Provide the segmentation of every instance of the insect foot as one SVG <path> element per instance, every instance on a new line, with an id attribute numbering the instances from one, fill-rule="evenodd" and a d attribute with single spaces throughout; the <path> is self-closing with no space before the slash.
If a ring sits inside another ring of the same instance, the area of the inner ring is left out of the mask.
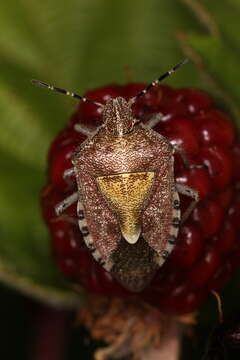
<path id="1" fill-rule="evenodd" d="M 174 89 L 164 85 L 155 86 L 154 82 L 150 85 L 131 83 L 124 86 L 111 85 L 89 91 L 63 131 L 57 136 L 49 150 L 49 171 L 48 184 L 42 193 L 41 198 L 44 219 L 49 227 L 54 255 L 58 265 L 65 275 L 90 291 L 100 294 L 126 297 L 134 294 L 166 313 L 186 313 L 195 311 L 210 290 L 219 289 L 226 283 L 240 262 L 240 245 L 237 234 L 240 229 L 240 191 L 237 185 L 240 179 L 240 144 L 236 139 L 236 131 L 229 116 L 218 109 L 209 95 L 201 90 L 191 89 Z M 174 149 L 174 145 L 183 150 L 184 158 Z M 64 214 L 75 221 L 66 221 Z M 151 113 L 157 121 L 151 121 Z M 189 164 L 198 166 L 186 166 L 186 159 Z"/>

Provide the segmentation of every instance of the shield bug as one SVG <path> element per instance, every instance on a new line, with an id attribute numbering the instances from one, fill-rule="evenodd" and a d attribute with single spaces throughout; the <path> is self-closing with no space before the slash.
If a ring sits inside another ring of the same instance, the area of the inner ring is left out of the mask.
<path id="1" fill-rule="evenodd" d="M 184 60 L 162 75 L 134 97 L 127 100 L 121 97 L 108 99 L 105 105 L 98 103 L 74 93 L 34 80 L 34 84 L 48 88 L 98 106 L 102 109 L 102 124 L 93 132 L 81 124 L 75 125 L 75 130 L 88 135 L 88 139 L 77 147 L 72 159 L 73 167 L 64 172 L 63 177 L 67 182 L 69 177 L 75 176 L 77 185 L 77 191 L 55 206 L 56 215 L 60 216 L 68 207 L 77 201 L 77 214 L 79 227 L 86 245 L 93 256 L 106 270 L 111 272 L 125 288 L 135 292 L 141 291 L 152 279 L 156 271 L 165 261 L 173 249 L 176 242 L 180 225 L 188 217 L 198 200 L 198 192 L 186 186 L 175 184 L 174 179 L 174 151 L 179 153 L 185 166 L 189 168 L 197 168 L 203 166 L 189 164 L 184 152 L 152 129 L 163 118 L 158 112 L 148 119 L 148 123 L 144 124 L 133 116 L 132 105 L 152 88 L 188 61 Z M 192 197 L 190 205 L 181 216 L 179 193 Z"/>

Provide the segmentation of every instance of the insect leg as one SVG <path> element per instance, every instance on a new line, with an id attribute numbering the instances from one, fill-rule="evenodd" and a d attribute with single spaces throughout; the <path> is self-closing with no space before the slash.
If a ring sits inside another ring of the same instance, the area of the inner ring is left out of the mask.
<path id="1" fill-rule="evenodd" d="M 93 134 L 93 130 L 89 127 L 85 125 L 78 123 L 77 122 L 74 126 L 74 130 L 77 132 L 79 132 L 88 137 L 92 135 Z"/>
<path id="2" fill-rule="evenodd" d="M 66 214 L 62 214 L 64 215 L 61 215 L 51 219 L 50 221 L 51 223 L 55 223 L 59 221 L 64 221 L 74 225 L 78 225 L 77 219 Z"/>
<path id="3" fill-rule="evenodd" d="M 75 192 L 66 198 L 61 202 L 55 206 L 55 212 L 57 216 L 59 216 L 69 207 L 75 202 L 77 201 L 79 197 L 79 193 L 77 192 Z"/>
<path id="4" fill-rule="evenodd" d="M 148 118 L 148 122 L 146 124 L 148 128 L 153 128 L 160 122 L 161 122 L 164 116 L 162 113 L 154 113 Z"/>
<path id="5" fill-rule="evenodd" d="M 193 199 L 186 210 L 182 216 L 181 221 L 181 223 L 185 222 L 193 210 L 199 200 L 199 196 L 198 191 L 195 190 L 187 186 L 178 184 L 175 184 L 177 192 L 183 195 L 191 197 Z"/>
<path id="6" fill-rule="evenodd" d="M 63 179 L 66 180 L 70 177 L 75 175 L 75 170 L 74 168 L 70 168 L 66 170 L 65 170 L 63 174 Z"/>
<path id="7" fill-rule="evenodd" d="M 178 152 L 182 160 L 185 167 L 189 169 L 207 169 L 207 166 L 204 164 L 191 164 L 188 159 L 184 150 L 177 146 L 178 145 L 172 144 L 173 148 L 174 148 L 175 152 Z"/>
<path id="8" fill-rule="evenodd" d="M 65 170 L 62 177 L 63 177 L 63 178 L 67 185 L 68 184 L 71 188 L 73 184 L 73 182 L 71 178 L 72 177 L 75 175 L 75 170 L 74 168 L 70 168 L 66 170 Z"/>

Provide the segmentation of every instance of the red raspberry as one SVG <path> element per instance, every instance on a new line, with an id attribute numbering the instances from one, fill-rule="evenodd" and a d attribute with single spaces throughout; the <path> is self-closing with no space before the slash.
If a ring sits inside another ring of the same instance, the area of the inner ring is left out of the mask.
<path id="1" fill-rule="evenodd" d="M 206 169 L 186 169 L 178 155 L 175 156 L 175 177 L 177 183 L 187 185 L 198 191 L 201 200 L 181 229 L 174 250 L 162 267 L 160 267 L 151 283 L 142 292 L 140 296 L 147 302 L 156 306 L 162 311 L 170 313 L 184 313 L 194 311 L 203 301 L 210 290 L 221 288 L 239 265 L 240 255 L 240 242 L 238 235 L 240 228 L 240 191 L 236 183 L 240 178 L 240 144 L 236 140 L 236 132 L 229 116 L 217 109 L 211 97 L 203 91 L 194 89 L 174 89 L 163 85 L 151 90 L 134 105 L 135 116 L 144 121 L 151 113 L 160 112 L 164 114 L 163 120 L 154 129 L 184 149 L 191 163 L 208 165 Z M 78 122 L 92 126 L 98 126 L 101 122 L 101 108 L 87 103 L 80 103 L 78 110 L 71 118 L 67 126 L 54 141 L 49 151 L 49 181 L 41 196 L 43 215 L 51 234 L 53 253 L 59 267 L 65 275 L 72 278 L 90 291 L 103 295 L 127 297 L 132 294 L 125 289 L 106 271 L 96 262 L 84 244 L 81 234 L 74 220 L 76 204 L 67 209 L 66 216 L 73 217 L 72 223 L 64 216 L 56 220 L 53 207 L 60 201 L 72 193 L 76 186 L 74 178 L 68 184 L 62 179 L 63 172 L 71 166 L 70 158 L 75 148 L 87 137 L 74 131 L 74 125 Z M 87 92 L 86 97 L 103 103 L 110 97 L 124 96 L 127 100 L 146 86 L 141 83 L 132 83 L 125 86 L 110 85 Z M 181 211 L 189 204 L 189 199 L 181 195 Z"/>

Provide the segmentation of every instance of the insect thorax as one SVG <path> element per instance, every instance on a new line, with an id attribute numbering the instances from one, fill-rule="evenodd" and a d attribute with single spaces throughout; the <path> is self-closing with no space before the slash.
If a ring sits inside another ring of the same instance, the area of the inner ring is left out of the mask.
<path id="1" fill-rule="evenodd" d="M 103 112 L 103 123 L 105 127 L 106 131 L 112 134 L 121 136 L 131 131 L 133 128 L 135 122 L 132 111 L 131 106 L 125 99 L 121 97 L 116 97 L 118 98 L 109 99 L 104 107 Z"/>

